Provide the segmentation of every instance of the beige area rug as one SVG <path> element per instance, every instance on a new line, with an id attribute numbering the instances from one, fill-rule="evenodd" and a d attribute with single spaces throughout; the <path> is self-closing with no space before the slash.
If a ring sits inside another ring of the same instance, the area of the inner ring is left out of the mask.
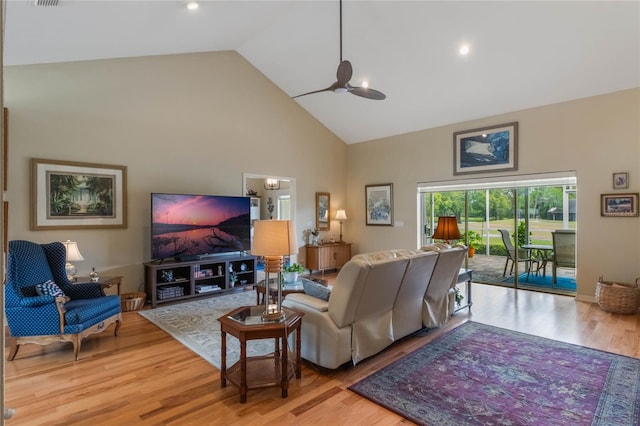
<path id="1" fill-rule="evenodd" d="M 221 335 L 218 318 L 237 307 L 255 305 L 256 299 L 256 291 L 244 291 L 244 292 L 202 299 L 190 302 L 176 304 L 137 312 L 142 316 L 166 332 L 220 370 Z M 263 355 L 273 352 L 274 346 L 273 338 L 272 339 L 254 340 L 247 342 L 247 356 Z M 227 335 L 227 368 L 239 359 L 240 349 L 239 342 L 235 337 Z"/>

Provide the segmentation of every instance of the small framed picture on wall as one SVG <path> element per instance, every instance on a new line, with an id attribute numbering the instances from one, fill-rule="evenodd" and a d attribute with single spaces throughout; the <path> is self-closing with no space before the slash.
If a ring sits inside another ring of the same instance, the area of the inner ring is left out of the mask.
<path id="1" fill-rule="evenodd" d="M 616 172 L 618 173 L 613 173 L 613 189 L 627 189 L 629 185 L 628 180 L 628 173 L 626 172 Z"/>

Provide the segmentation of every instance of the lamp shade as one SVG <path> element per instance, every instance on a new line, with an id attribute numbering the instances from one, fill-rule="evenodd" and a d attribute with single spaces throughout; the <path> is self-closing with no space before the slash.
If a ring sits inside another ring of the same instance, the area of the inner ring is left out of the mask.
<path id="1" fill-rule="evenodd" d="M 254 231 L 253 244 L 251 254 L 258 256 L 285 256 L 297 253 L 298 249 L 295 234 L 294 222 L 289 220 L 261 220 L 254 223 Z"/>
<path id="2" fill-rule="evenodd" d="M 84 259 L 79 251 L 78 247 L 77 242 L 73 242 L 69 240 L 65 241 L 67 242 L 62 242 L 66 249 L 66 262 L 75 261 L 83 261 Z"/>
<path id="3" fill-rule="evenodd" d="M 432 237 L 434 239 L 444 240 L 448 242 L 451 240 L 456 240 L 461 238 L 461 234 L 458 227 L 457 220 L 456 216 L 441 216 L 438 218 L 438 222 L 436 230 Z"/>
<path id="4" fill-rule="evenodd" d="M 336 220 L 342 221 L 347 220 L 347 218 L 346 213 L 344 209 L 338 209 L 336 213 Z"/>

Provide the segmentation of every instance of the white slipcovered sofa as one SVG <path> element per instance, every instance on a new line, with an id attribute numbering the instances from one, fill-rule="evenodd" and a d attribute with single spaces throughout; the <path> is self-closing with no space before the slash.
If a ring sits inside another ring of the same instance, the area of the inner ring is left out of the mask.
<path id="1" fill-rule="evenodd" d="M 397 340 L 425 327 L 434 327 L 443 324 L 451 313 L 450 302 L 453 296 L 449 291 L 456 282 L 459 270 L 466 251 L 466 247 L 431 246 L 418 250 L 393 250 L 357 255 L 344 265 L 336 278 L 331 295 L 327 301 L 303 293 L 289 294 L 283 302 L 283 306 L 305 313 L 302 326 L 302 357 L 310 362 L 329 369 L 334 369 L 349 361 L 354 364 L 379 352 Z"/>

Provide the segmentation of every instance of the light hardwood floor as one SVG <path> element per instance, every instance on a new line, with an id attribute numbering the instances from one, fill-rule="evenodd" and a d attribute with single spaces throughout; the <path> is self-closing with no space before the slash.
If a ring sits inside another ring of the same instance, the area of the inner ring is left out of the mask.
<path id="1" fill-rule="evenodd" d="M 348 390 L 348 386 L 465 321 L 471 320 L 634 357 L 640 357 L 640 317 L 636 315 L 615 315 L 603 312 L 594 304 L 576 302 L 574 298 L 478 284 L 473 284 L 473 305 L 471 314 L 466 310 L 456 313 L 445 327 L 416 334 L 393 345 L 381 353 L 350 368 L 327 372 L 305 364 L 301 379 L 291 381 L 288 398 L 282 400 L 278 387 L 249 391 L 247 404 L 240 404 L 236 387 L 221 388 L 218 370 L 135 312 L 124 313 L 124 322 L 118 337 L 113 336 L 113 326 L 105 332 L 89 337 L 82 345 L 79 361 L 74 362 L 71 344 L 58 344 L 45 347 L 27 345 L 21 348 L 15 360 L 6 363 L 5 393 L 7 407 L 15 408 L 16 414 L 6 425 L 260 425 L 264 424 L 295 425 L 305 424 L 382 425 L 411 424 L 400 417 Z"/>

